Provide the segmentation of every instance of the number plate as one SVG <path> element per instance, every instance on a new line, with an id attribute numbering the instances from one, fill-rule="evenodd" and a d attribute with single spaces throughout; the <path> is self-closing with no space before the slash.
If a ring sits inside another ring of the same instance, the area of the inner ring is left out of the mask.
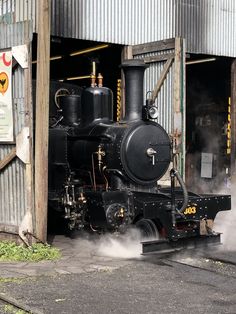
<path id="1" fill-rule="evenodd" d="M 192 215 L 196 214 L 197 209 L 196 206 L 190 206 L 186 208 L 184 212 L 184 215 Z"/>

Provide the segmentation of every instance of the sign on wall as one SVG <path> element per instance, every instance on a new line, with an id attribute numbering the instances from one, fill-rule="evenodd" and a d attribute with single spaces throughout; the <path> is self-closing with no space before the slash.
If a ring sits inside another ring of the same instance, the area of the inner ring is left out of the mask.
<path id="1" fill-rule="evenodd" d="M 13 135 L 13 121 L 12 98 L 12 51 L 2 51 L 0 54 L 0 142 L 13 142 L 14 138 Z"/>

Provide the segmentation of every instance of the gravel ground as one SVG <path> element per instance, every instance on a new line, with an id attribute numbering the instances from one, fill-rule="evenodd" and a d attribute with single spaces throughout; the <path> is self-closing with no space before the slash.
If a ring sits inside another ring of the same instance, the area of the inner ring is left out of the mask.
<path id="1" fill-rule="evenodd" d="M 113 269 L 104 267 L 81 273 L 61 275 L 30 277 L 20 279 L 4 280 L 0 283 L 0 291 L 31 307 L 39 310 L 43 313 L 57 314 L 62 313 L 70 314 L 77 313 L 100 314 L 105 313 L 143 313 L 178 314 L 183 313 L 190 314 L 204 313 L 220 314 L 227 313 L 236 314 L 236 266 L 226 264 L 222 262 L 212 261 L 202 257 L 178 256 L 161 258 L 154 256 L 138 260 L 129 260 L 127 264 Z M 0 313 L 5 313 L 2 305 Z"/>

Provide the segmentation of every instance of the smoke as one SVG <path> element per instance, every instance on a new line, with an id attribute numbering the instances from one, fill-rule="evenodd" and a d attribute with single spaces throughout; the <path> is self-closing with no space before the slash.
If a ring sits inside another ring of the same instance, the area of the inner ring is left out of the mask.
<path id="1" fill-rule="evenodd" d="M 223 211 L 218 213 L 215 220 L 214 225 L 214 231 L 222 233 L 221 240 L 222 238 L 223 248 L 225 250 L 236 250 L 236 240 L 235 242 L 236 236 L 236 198 L 233 194 L 231 200 L 231 210 L 229 211 Z M 231 187 L 231 191 L 235 191 L 236 183 L 233 183 Z"/>
<path id="2" fill-rule="evenodd" d="M 139 231 L 134 229 L 133 229 L 128 232 L 122 235 L 117 236 L 111 235 L 107 235 L 103 237 L 99 240 L 98 245 L 97 253 L 100 255 L 115 258 L 127 259 L 140 258 L 141 256 L 141 245 L 140 241 L 141 237 Z"/>
<path id="3" fill-rule="evenodd" d="M 88 256 L 95 257 L 95 259 L 101 257 L 101 258 L 116 259 L 137 259 L 142 257 L 141 252 L 142 254 L 141 236 L 140 232 L 136 228 L 131 228 L 124 234 L 110 234 L 108 233 L 104 235 L 90 234 L 85 233 L 79 234 L 71 241 L 68 240 L 70 246 L 69 250 L 74 250 L 82 258 Z"/>

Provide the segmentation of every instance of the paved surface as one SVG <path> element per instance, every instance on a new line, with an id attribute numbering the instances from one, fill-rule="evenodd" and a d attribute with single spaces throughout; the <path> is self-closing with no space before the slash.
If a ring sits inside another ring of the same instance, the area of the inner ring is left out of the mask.
<path id="1" fill-rule="evenodd" d="M 60 249 L 62 255 L 61 259 L 54 261 L 43 261 L 38 263 L 24 262 L 20 262 L 10 263 L 0 262 L 0 278 L 9 278 L 7 277 L 21 278 L 31 276 L 49 275 L 68 274 L 77 274 L 103 270 L 112 270 L 126 265 L 130 263 L 129 258 L 118 258 L 120 253 L 123 257 L 125 253 L 128 249 L 123 248 L 124 253 L 114 252 L 109 256 L 109 249 L 114 250 L 112 247 L 112 242 L 106 242 L 109 238 L 105 237 L 101 240 L 87 239 L 73 239 L 63 236 L 56 236 L 52 241 L 52 245 Z M 141 250 L 141 245 L 137 249 L 137 253 L 131 253 L 130 258 L 139 257 Z M 104 245 L 108 249 L 107 256 L 100 252 L 100 248 Z M 115 251 L 119 249 L 115 239 Z"/>
<path id="2" fill-rule="evenodd" d="M 62 313 L 137 313 L 205 313 L 227 313 L 236 314 L 236 251 L 222 249 L 205 252 L 181 252 L 173 255 L 140 257 L 141 247 L 133 238 L 117 240 L 106 237 L 98 240 L 94 239 L 70 239 L 63 236 L 58 236 L 53 239 L 53 244 L 62 250 L 62 258 L 56 262 L 24 263 L 0 263 L 0 297 L 12 298 L 17 302 L 32 309 L 33 313 L 57 314 Z M 0 301 L 0 313 L 6 313 L 6 307 Z"/>
<path id="3" fill-rule="evenodd" d="M 132 241 L 125 243 L 115 239 L 111 240 L 110 238 L 106 237 L 101 240 L 73 239 L 62 236 L 58 236 L 53 240 L 52 245 L 60 249 L 62 256 L 58 261 L 44 261 L 36 263 L 28 262 L 0 262 L 0 278 L 22 278 L 32 276 L 67 274 L 78 274 L 96 271 L 111 271 L 118 268 L 132 264 L 136 261 L 145 261 L 147 258 L 140 255 L 141 251 L 141 245 L 137 244 Z M 220 262 L 231 263 L 236 265 L 236 250 L 231 251 L 223 247 L 214 248 L 206 252 L 202 251 L 195 255 L 196 251 L 187 252 L 184 256 L 193 257 L 193 260 L 206 259 L 211 258 Z M 179 253 L 171 256 L 172 259 L 177 257 L 181 260 L 182 252 Z M 156 258 L 161 260 L 162 256 L 157 255 Z"/>

